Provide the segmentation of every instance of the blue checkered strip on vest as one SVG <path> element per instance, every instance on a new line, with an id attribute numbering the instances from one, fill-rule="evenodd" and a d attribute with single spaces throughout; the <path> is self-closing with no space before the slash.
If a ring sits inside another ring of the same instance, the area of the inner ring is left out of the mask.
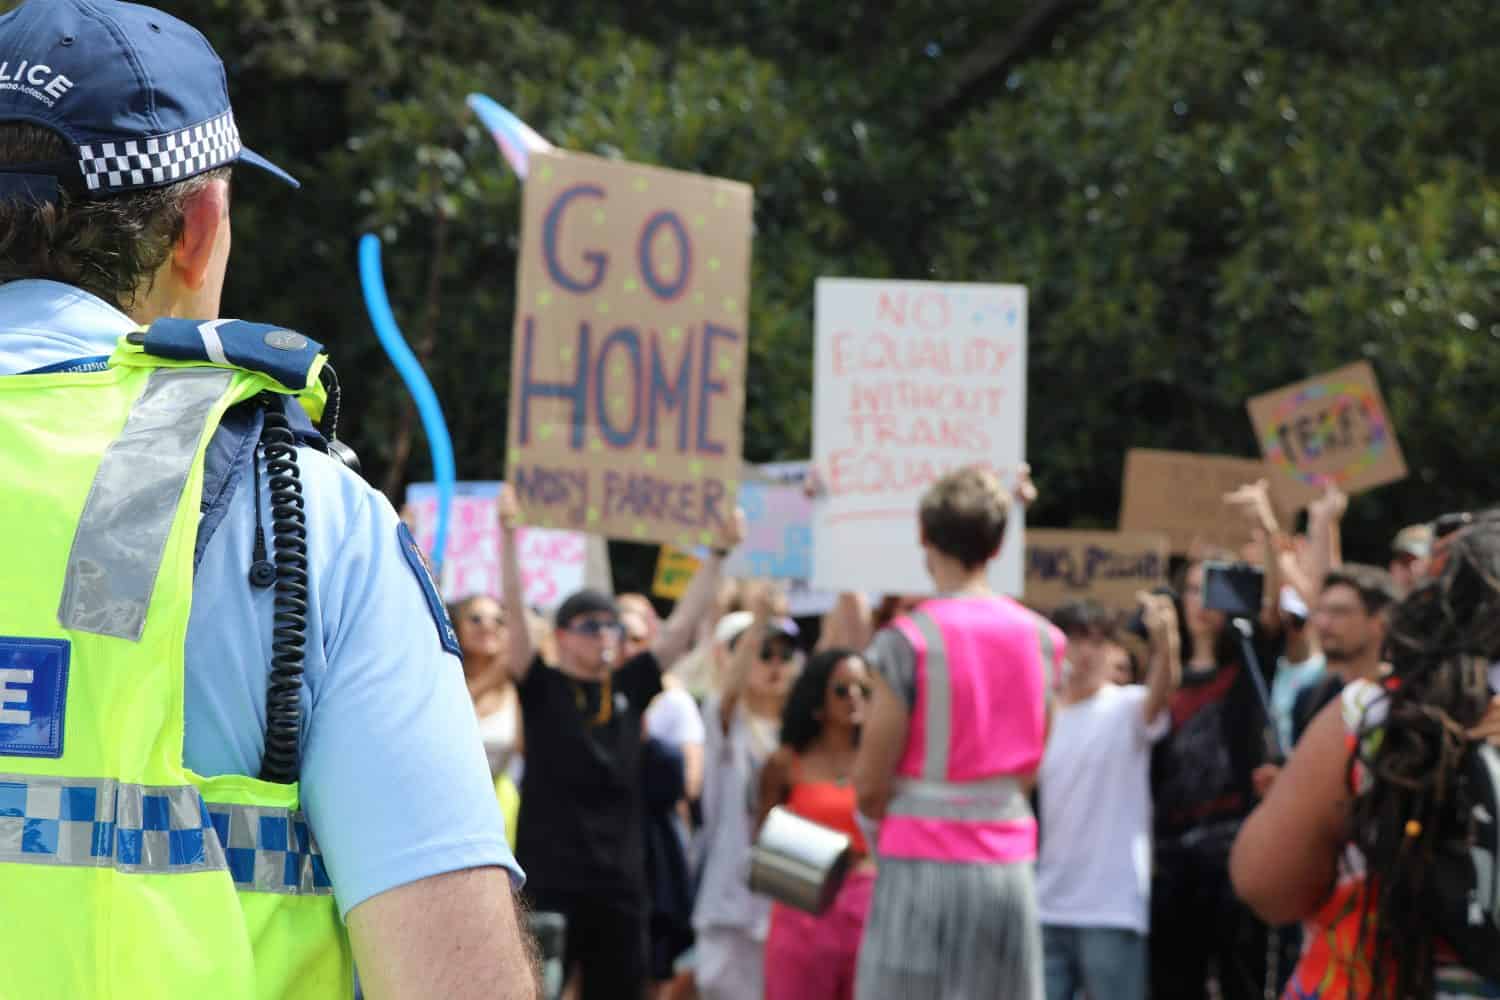
<path id="1" fill-rule="evenodd" d="M 187 178 L 235 160 L 241 152 L 241 142 L 232 112 L 226 113 L 183 130 L 145 139 L 121 140 L 84 144 L 79 147 L 79 167 L 89 192 L 118 191 L 159 186 Z"/>
<path id="2" fill-rule="evenodd" d="M 205 802 L 195 786 L 148 786 L 107 780 L 0 775 L 0 863 L 109 867 L 128 873 L 228 872 L 239 890 L 288 894 L 330 894 L 332 890 L 324 862 L 303 814 L 281 808 Z"/>

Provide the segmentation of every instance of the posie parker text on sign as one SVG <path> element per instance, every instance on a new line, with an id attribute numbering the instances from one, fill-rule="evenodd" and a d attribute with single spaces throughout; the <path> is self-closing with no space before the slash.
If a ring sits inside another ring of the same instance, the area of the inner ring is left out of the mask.
<path id="1" fill-rule="evenodd" d="M 733 510 L 741 467 L 741 432 L 746 358 L 752 192 L 745 184 L 577 154 L 535 153 L 525 189 L 509 422 L 508 473 L 529 523 L 632 540 L 667 542 L 687 547 L 711 543 Z"/>

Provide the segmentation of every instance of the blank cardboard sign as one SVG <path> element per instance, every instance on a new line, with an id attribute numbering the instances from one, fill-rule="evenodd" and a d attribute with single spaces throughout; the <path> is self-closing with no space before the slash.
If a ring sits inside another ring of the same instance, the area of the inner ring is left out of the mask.
<path id="1" fill-rule="evenodd" d="M 1167 535 L 1173 554 L 1187 554 L 1195 544 L 1238 552 L 1251 538 L 1246 522 L 1222 501 L 1225 494 L 1267 476 L 1263 463 L 1257 460 L 1226 456 L 1132 448 L 1126 454 L 1123 497 L 1119 526 L 1123 532 L 1155 532 Z"/>

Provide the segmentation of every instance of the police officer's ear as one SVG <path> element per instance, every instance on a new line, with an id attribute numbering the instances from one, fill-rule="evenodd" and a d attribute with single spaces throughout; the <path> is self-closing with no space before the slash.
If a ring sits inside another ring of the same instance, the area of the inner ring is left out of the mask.
<path id="1" fill-rule="evenodd" d="M 183 226 L 181 235 L 174 246 L 169 266 L 178 282 L 187 289 L 198 292 L 210 280 L 222 280 L 224 266 L 227 261 L 230 240 L 229 215 L 229 187 L 226 179 L 215 178 L 183 200 Z"/>

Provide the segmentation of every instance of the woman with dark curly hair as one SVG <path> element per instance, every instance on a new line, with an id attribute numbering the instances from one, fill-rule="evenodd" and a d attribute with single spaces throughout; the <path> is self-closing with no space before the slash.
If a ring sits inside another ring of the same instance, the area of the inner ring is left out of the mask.
<path id="1" fill-rule="evenodd" d="M 870 690 L 869 669 L 858 653 L 845 649 L 831 649 L 815 654 L 793 686 L 782 715 L 781 746 L 763 768 L 760 787 L 760 822 L 779 804 L 804 818 L 849 835 L 859 858 L 829 910 L 819 917 L 779 904 L 774 905 L 766 948 L 766 1000 L 849 1000 L 853 994 L 858 949 L 874 883 L 874 867 L 855 821 L 856 798 L 851 778 L 860 727 Z"/>
<path id="2" fill-rule="evenodd" d="M 1284 996 L 1292 1000 L 1500 997 L 1500 984 L 1465 967 L 1438 932 L 1433 894 L 1437 861 L 1467 839 L 1474 799 L 1464 773 L 1479 742 L 1500 732 L 1491 678 L 1500 652 L 1500 512 L 1490 512 L 1449 538 L 1435 559 L 1431 578 L 1392 610 L 1386 647 L 1390 671 L 1377 681 L 1355 680 L 1317 716 L 1264 802 L 1245 823 L 1233 849 L 1231 870 L 1237 892 L 1271 924 L 1307 920 L 1305 951 Z"/>

